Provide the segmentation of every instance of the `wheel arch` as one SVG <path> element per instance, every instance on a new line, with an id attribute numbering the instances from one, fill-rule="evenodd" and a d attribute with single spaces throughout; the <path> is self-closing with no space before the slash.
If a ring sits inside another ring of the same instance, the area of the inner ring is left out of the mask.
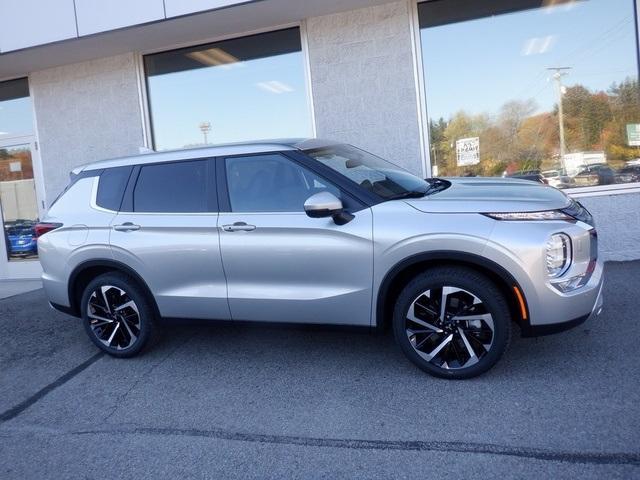
<path id="1" fill-rule="evenodd" d="M 513 318 L 520 327 L 526 328 L 529 322 L 529 311 L 525 293 L 515 278 L 502 266 L 484 257 L 466 252 L 452 251 L 434 251 L 413 255 L 402 260 L 389 270 L 381 283 L 377 294 L 375 312 L 375 327 L 379 330 L 385 329 L 390 325 L 395 301 L 403 287 L 417 274 L 427 269 L 440 266 L 458 266 L 471 268 L 487 276 L 495 283 L 506 297 Z"/>
<path id="2" fill-rule="evenodd" d="M 76 266 L 69 277 L 68 287 L 69 305 L 70 305 L 68 313 L 77 317 L 81 317 L 80 306 L 84 286 L 99 275 L 112 272 L 119 272 L 124 273 L 133 278 L 145 292 L 152 305 L 156 318 L 160 317 L 159 310 L 155 299 L 149 287 L 142 277 L 131 267 L 121 262 L 111 259 L 95 259 L 83 262 Z"/>

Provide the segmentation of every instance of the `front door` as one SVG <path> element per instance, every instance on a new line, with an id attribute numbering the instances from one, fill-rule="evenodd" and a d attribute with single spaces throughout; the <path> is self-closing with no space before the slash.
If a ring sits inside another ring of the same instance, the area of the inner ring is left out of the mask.
<path id="1" fill-rule="evenodd" d="M 279 153 L 248 156 L 230 157 L 219 160 L 225 164 L 218 170 L 226 180 L 229 212 L 221 212 L 218 221 L 221 250 L 228 288 L 229 305 L 233 320 L 360 325 L 370 325 L 373 269 L 372 216 L 369 208 L 358 209 L 352 221 L 340 227 L 330 218 L 310 218 L 304 213 L 303 204 L 310 195 L 327 190 L 346 201 L 345 195 L 334 185 Z"/>
<path id="2" fill-rule="evenodd" d="M 39 174 L 35 142 L 32 136 L 0 140 L 0 217 L 3 227 L 3 233 L 0 237 L 0 278 L 38 278 L 42 272 L 38 260 L 37 245 L 34 228 L 42 213 L 42 206 L 38 200 L 42 195 L 38 184 Z"/>

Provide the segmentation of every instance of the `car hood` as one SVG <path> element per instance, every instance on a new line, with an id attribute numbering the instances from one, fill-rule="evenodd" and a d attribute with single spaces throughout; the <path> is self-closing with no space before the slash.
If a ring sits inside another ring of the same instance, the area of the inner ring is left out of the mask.
<path id="1" fill-rule="evenodd" d="M 562 192 L 552 187 L 535 182 L 524 180 L 501 178 L 458 177 L 460 178 L 445 178 L 452 184 L 448 189 L 421 198 L 404 200 L 411 206 L 423 212 L 444 213 L 478 213 L 501 212 L 527 212 L 560 209 L 570 205 L 570 199 Z"/>

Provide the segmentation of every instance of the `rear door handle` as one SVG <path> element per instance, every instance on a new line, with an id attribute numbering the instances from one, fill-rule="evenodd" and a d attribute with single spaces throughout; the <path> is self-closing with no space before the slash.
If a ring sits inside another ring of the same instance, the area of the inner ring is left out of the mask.
<path id="1" fill-rule="evenodd" d="M 223 230 L 228 232 L 243 231 L 251 231 L 256 229 L 256 225 L 250 225 L 244 222 L 236 222 L 232 224 L 222 225 Z"/>
<path id="2" fill-rule="evenodd" d="M 114 225 L 113 228 L 116 231 L 126 232 L 131 231 L 139 230 L 141 226 L 132 223 L 130 222 L 125 222 L 125 223 L 118 225 Z"/>

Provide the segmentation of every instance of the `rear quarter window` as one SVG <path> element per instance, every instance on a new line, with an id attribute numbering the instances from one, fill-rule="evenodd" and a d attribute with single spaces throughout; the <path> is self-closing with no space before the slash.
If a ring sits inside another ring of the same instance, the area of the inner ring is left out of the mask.
<path id="1" fill-rule="evenodd" d="M 128 166 L 126 167 L 118 167 L 105 169 L 100 176 L 96 198 L 96 204 L 100 207 L 115 211 L 119 211 L 126 186 L 133 167 Z"/>

